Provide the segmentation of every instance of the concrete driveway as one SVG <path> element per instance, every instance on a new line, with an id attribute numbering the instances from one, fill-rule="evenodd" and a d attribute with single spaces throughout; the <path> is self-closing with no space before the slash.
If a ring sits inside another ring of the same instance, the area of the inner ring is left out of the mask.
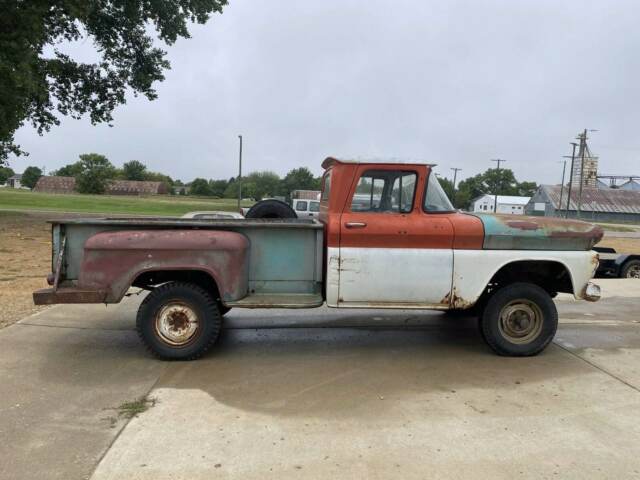
<path id="1" fill-rule="evenodd" d="M 57 306 L 0 331 L 0 479 L 128 479 L 293 478 L 631 478 L 640 473 L 640 281 L 600 280 L 608 297 L 596 304 L 559 299 L 562 323 L 554 344 L 537 358 L 517 359 L 496 357 L 482 344 L 472 319 L 445 319 L 441 314 L 394 311 L 337 311 L 324 308 L 306 311 L 231 311 L 220 345 L 207 358 L 187 364 L 155 361 L 142 348 L 132 327 L 139 297 L 117 306 Z M 149 393 L 156 405 L 130 421 L 118 417 L 115 407 Z"/>

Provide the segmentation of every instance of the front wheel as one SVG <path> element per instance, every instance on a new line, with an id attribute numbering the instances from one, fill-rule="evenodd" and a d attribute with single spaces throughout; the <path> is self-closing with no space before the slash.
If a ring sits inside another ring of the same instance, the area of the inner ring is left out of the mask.
<path id="1" fill-rule="evenodd" d="M 144 344 L 159 358 L 169 360 L 190 360 L 198 358 L 205 354 L 218 338 L 221 328 L 222 318 L 217 303 L 208 292 L 197 285 L 183 282 L 171 282 L 162 285 L 151 292 L 140 305 L 136 320 L 137 331 Z"/>
<path id="2" fill-rule="evenodd" d="M 510 356 L 531 356 L 536 355 L 546 348 L 553 338 L 557 330 L 558 318 L 556 307 L 548 292 L 534 284 L 526 283 L 514 283 L 499 290 L 488 300 L 480 319 L 480 324 L 482 335 L 487 344 L 499 355 Z"/>

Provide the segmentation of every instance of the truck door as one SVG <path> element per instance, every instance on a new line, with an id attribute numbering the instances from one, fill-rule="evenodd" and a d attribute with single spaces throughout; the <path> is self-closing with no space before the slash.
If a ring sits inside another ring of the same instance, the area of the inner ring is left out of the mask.
<path id="1" fill-rule="evenodd" d="M 453 262 L 453 226 L 446 216 L 426 213 L 423 209 L 424 192 L 417 192 L 417 185 L 424 185 L 428 170 L 423 166 L 412 166 L 408 168 L 393 166 L 369 166 L 363 165 L 358 168 L 357 177 L 341 217 L 338 307 L 448 307 L 452 284 Z"/>

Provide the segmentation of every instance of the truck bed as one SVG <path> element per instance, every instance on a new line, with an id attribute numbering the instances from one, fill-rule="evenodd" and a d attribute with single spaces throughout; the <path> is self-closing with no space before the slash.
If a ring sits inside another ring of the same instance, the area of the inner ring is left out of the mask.
<path id="1" fill-rule="evenodd" d="M 318 306 L 322 304 L 323 256 L 323 225 L 315 219 L 184 219 L 160 217 L 156 218 L 107 218 L 52 221 L 52 271 L 56 272 L 60 250 L 64 244 L 64 253 L 60 267 L 59 280 L 55 287 L 60 287 L 60 296 L 67 289 L 82 289 L 82 285 L 78 285 L 87 239 L 103 232 L 136 232 L 154 230 L 162 231 L 185 230 L 221 230 L 241 233 L 249 240 L 248 288 L 243 297 L 227 299 L 230 306 L 254 308 L 269 306 L 300 307 Z"/>

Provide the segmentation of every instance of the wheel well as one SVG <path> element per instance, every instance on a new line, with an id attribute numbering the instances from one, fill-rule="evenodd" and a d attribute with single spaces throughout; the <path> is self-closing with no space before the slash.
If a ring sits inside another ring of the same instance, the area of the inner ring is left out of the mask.
<path id="1" fill-rule="evenodd" d="M 535 284 L 552 294 L 557 292 L 574 293 L 571 276 L 566 266 L 559 262 L 553 261 L 544 261 L 532 260 L 530 261 L 516 261 L 503 266 L 495 273 L 489 283 L 489 288 L 494 290 L 506 285 L 516 282 L 526 282 Z"/>
<path id="2" fill-rule="evenodd" d="M 211 292 L 216 300 L 220 300 L 219 290 L 215 280 L 208 272 L 197 270 L 158 270 L 154 271 L 147 271 L 138 275 L 132 283 L 133 286 L 145 289 L 151 290 L 160 285 L 169 282 L 178 281 L 192 283 L 197 285 L 209 292 Z"/>

